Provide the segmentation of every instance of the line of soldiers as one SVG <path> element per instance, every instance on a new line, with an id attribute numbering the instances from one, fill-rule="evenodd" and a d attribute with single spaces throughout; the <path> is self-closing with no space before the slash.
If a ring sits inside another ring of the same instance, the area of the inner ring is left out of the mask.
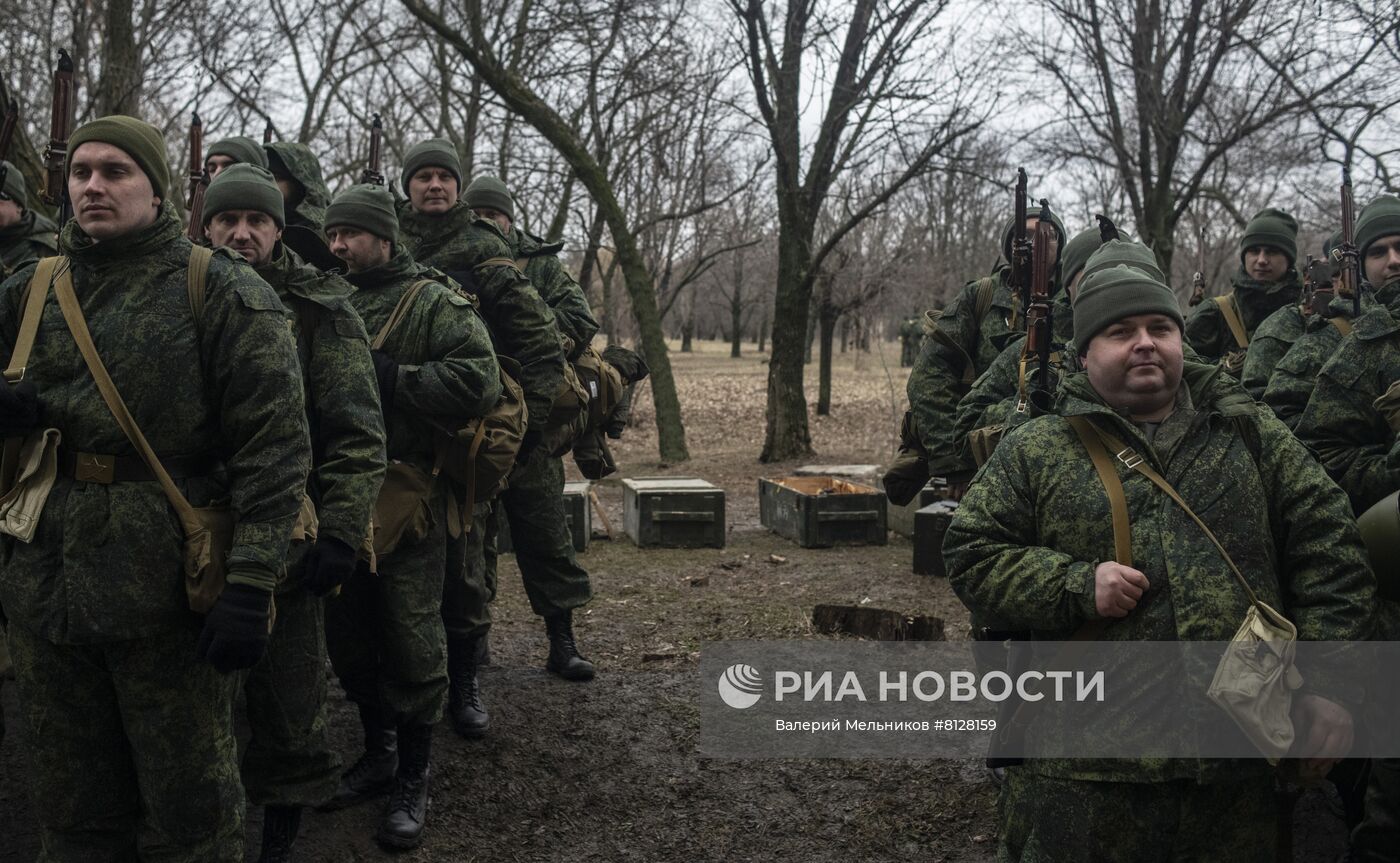
<path id="1" fill-rule="evenodd" d="M 1398 548 L 1400 458 L 1400 199 L 1381 195 L 1330 241 L 1304 283 L 1298 264 L 1297 222 L 1283 210 L 1265 209 L 1251 218 L 1239 242 L 1240 267 L 1229 291 L 1184 315 L 1151 250 L 1122 236 L 1109 222 L 1068 238 L 1060 221 L 1041 207 L 1026 209 L 1026 234 L 1052 220 L 1036 241 L 1055 260 L 1050 391 L 1038 393 L 1024 327 L 1027 287 L 1017 272 L 1016 220 L 1004 232 L 1001 267 L 965 287 L 944 310 L 926 314 L 924 344 L 910 379 L 901 455 L 885 481 L 894 503 L 910 501 L 930 475 L 946 477 L 961 500 L 942 547 L 952 586 L 971 612 L 974 636 L 993 642 L 1020 639 L 1189 640 L 1230 641 L 1255 600 L 1282 612 L 1303 640 L 1348 641 L 1400 638 L 1400 592 L 1385 541 Z M 1263 760 L 1034 760 L 1006 767 L 1000 797 L 1001 861 L 1275 860 L 1279 812 L 1275 771 Z M 1332 686 L 1322 670 L 1303 669 L 1304 686 L 1294 696 L 1293 774 L 1314 782 L 1327 775 L 1342 795 L 1351 832 L 1348 861 L 1400 861 L 1400 761 L 1346 759 L 1364 700 Z M 1372 529 L 1363 541 L 1357 518 Z M 1240 569 L 1246 589 L 1226 566 Z"/>
<path id="2" fill-rule="evenodd" d="M 21 174 L 8 169 L 0 207 L 6 280 L 0 286 L 0 356 L 13 358 L 0 391 L 0 431 L 7 459 L 0 482 L 0 599 L 26 729 L 43 860 L 243 861 L 244 800 L 265 807 L 260 861 L 289 861 L 305 807 L 334 809 L 389 795 L 376 839 L 390 850 L 417 847 L 427 818 L 433 729 L 445 712 L 459 735 L 479 738 L 491 727 L 476 671 L 487 656 L 499 523 L 508 521 L 531 608 L 546 622 L 549 671 L 569 681 L 590 681 L 596 669 L 578 650 L 571 614 L 591 598 L 590 578 L 575 557 L 563 510 L 564 452 L 591 435 L 619 435 L 625 404 L 586 424 L 590 396 L 573 371 L 598 329 L 583 292 L 556 257 L 562 247 L 521 230 L 507 186 L 487 176 L 465 185 L 456 148 L 444 138 L 424 141 L 406 154 L 400 201 L 385 187 L 360 183 L 331 198 L 314 155 L 304 144 L 225 138 L 204 153 L 201 207 L 186 238 L 164 141 L 153 125 L 112 115 L 87 123 L 69 135 L 62 172 L 74 217 L 60 228 L 26 207 Z M 191 609 L 191 536 L 180 506 L 198 513 L 232 511 L 223 588 L 205 615 Z M 364 750 L 345 771 L 327 736 L 327 660 L 359 712 Z M 487 427 L 517 448 L 504 492 L 479 487 L 473 469 Z M 623 348 L 608 348 L 609 374 L 631 384 L 646 374 L 645 362 Z M 84 332 L 132 421 L 124 424 L 85 349 Z M 240 690 L 251 737 L 240 763 L 232 729 Z M 596 471 L 612 467 L 600 437 L 587 443 Z M 489 426 L 516 393 L 518 425 Z M 468 480 L 455 481 L 447 461 L 466 452 Z M 481 430 L 470 450 L 450 441 L 463 428 Z"/>

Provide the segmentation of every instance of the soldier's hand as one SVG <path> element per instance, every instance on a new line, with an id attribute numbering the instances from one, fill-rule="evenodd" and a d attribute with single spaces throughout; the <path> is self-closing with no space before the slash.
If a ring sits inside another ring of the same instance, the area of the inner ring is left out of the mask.
<path id="1" fill-rule="evenodd" d="M 324 596 L 342 584 L 355 572 L 357 565 L 356 551 L 342 541 L 329 537 L 318 540 L 306 554 L 304 561 L 304 585 L 309 591 L 318 596 Z"/>
<path id="2" fill-rule="evenodd" d="M 392 407 L 396 387 L 399 364 L 382 351 L 371 351 L 378 386 L 380 394 L 382 408 L 385 413 Z"/>
<path id="3" fill-rule="evenodd" d="M 269 613 L 271 593 L 245 584 L 228 584 L 217 601 L 207 615 L 197 648 L 198 659 L 209 662 L 220 673 L 249 668 L 256 664 L 264 654 L 269 638 Z"/>
<path id="4" fill-rule="evenodd" d="M 1299 728 L 1301 743 L 1296 743 L 1290 755 L 1301 758 L 1300 775 L 1306 779 L 1322 779 L 1336 763 L 1350 753 L 1354 740 L 1353 720 L 1349 711 L 1335 702 L 1314 694 L 1300 694 L 1294 708 L 1295 727 Z"/>
<path id="5" fill-rule="evenodd" d="M 1141 571 L 1110 561 L 1101 563 L 1095 568 L 1095 604 L 1097 612 L 1101 617 L 1118 618 L 1126 617 L 1137 606 L 1138 602 L 1149 586 L 1149 581 Z"/>
<path id="6" fill-rule="evenodd" d="M 0 382 L 0 437 L 9 437 L 26 435 L 38 427 L 41 413 L 41 404 L 36 386 L 30 381 L 23 381 L 14 385 Z"/>

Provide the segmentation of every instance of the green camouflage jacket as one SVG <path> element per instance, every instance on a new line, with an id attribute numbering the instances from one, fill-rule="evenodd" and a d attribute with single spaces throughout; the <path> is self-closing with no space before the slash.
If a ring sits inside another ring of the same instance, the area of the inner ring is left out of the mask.
<path id="1" fill-rule="evenodd" d="M 563 243 L 546 243 L 543 239 L 513 227 L 507 238 L 512 254 L 533 286 L 553 313 L 555 322 L 561 333 L 573 342 L 574 348 L 568 359 L 574 361 L 591 342 L 599 327 L 583 290 L 563 266 L 557 255 L 563 248 Z"/>
<path id="2" fill-rule="evenodd" d="M 190 248 L 174 206 L 166 200 L 154 225 L 113 242 L 95 243 L 71 221 L 64 230 L 63 245 L 71 255 L 75 284 L 96 347 L 135 419 L 156 452 L 163 456 L 211 456 L 225 466 L 211 475 L 176 481 L 194 507 L 228 500 L 238 517 L 229 566 L 256 569 L 269 580 L 282 565 L 308 476 L 310 449 L 295 344 L 276 293 L 241 260 L 225 250 L 216 251 L 208 274 L 207 297 L 200 322 L 194 320 L 186 288 Z M 9 616 L 54 642 L 76 643 L 133 639 L 187 624 L 189 612 L 184 586 L 181 529 L 157 482 L 80 483 L 61 473 L 48 499 L 32 544 L 4 537 L 0 549 L 0 601 Z M 59 428 L 68 450 L 140 459 L 103 402 L 53 299 L 49 301 L 25 376 L 36 384 L 44 407 L 43 426 Z M 9 357 L 17 335 L 22 298 L 32 272 L 29 268 L 0 284 L 0 352 Z"/>
<path id="3" fill-rule="evenodd" d="M 412 463 L 427 472 L 434 466 L 434 427 L 456 430 L 474 418 L 483 416 L 495 406 L 501 394 L 499 370 L 486 328 L 469 299 L 456 292 L 454 285 L 433 280 L 441 275 L 418 265 L 407 251 L 399 247 L 390 261 L 382 266 L 344 277 L 356 288 L 349 299 L 372 338 L 382 329 L 402 295 L 417 281 L 429 280 L 406 317 L 387 338 L 383 351 L 400 364 L 392 405 L 384 405 L 388 459 Z"/>
<path id="4" fill-rule="evenodd" d="M 1318 373 L 1344 339 L 1343 330 L 1335 321 L 1350 323 L 1353 317 L 1353 301 L 1336 296 L 1328 305 L 1329 316 L 1310 316 L 1305 332 L 1276 364 L 1261 399 L 1292 431 L 1296 429 L 1314 389 Z M 1363 314 L 1379 301 L 1388 305 L 1400 298 L 1400 281 L 1385 288 L 1374 298 L 1369 292 L 1362 295 Z"/>
<path id="5" fill-rule="evenodd" d="M 51 220 L 26 208 L 19 222 L 0 230 L 0 279 L 6 278 L 43 257 L 57 253 L 57 227 Z"/>
<path id="6" fill-rule="evenodd" d="M 1295 270 L 1290 270 L 1283 281 L 1272 283 L 1262 283 L 1248 277 L 1241 268 L 1232 279 L 1234 297 L 1239 306 L 1246 333 L 1251 339 L 1262 322 L 1277 310 L 1291 303 L 1296 303 L 1301 293 L 1301 285 Z M 1193 310 L 1186 321 L 1185 337 L 1197 354 L 1213 362 L 1236 350 L 1237 344 L 1217 302 L 1211 297 Z"/>
<path id="7" fill-rule="evenodd" d="M 1109 500 L 1086 451 L 1064 416 L 1084 415 L 1131 446 L 1163 475 L 1219 538 L 1262 601 L 1285 613 L 1306 640 L 1363 640 L 1371 634 L 1376 585 L 1344 496 L 1291 434 L 1217 367 L 1187 362 L 1176 411 L 1159 426 L 1150 444 L 1140 427 L 1105 406 L 1080 372 L 1064 379 L 1057 414 L 1036 418 L 1010 431 L 968 489 L 948 530 L 943 550 L 954 591 L 973 612 L 1005 629 L 1028 630 L 1041 639 L 1064 640 L 1090 621 L 1101 620 L 1100 640 L 1230 640 L 1248 609 L 1248 599 L 1225 566 L 1216 548 L 1186 513 L 1142 475 L 1118 464 L 1130 514 L 1133 562 L 1152 584 L 1134 611 L 1123 619 L 1098 619 L 1094 601 L 1094 567 L 1115 556 Z M 1191 777 L 1207 780 L 1218 772 L 1210 761 L 1079 761 L 1037 765 L 1036 770 L 1078 777 L 1146 781 Z M 1324 680 L 1307 683 L 1322 693 Z"/>
<path id="8" fill-rule="evenodd" d="M 1240 380 L 1246 391 L 1257 401 L 1261 398 L 1278 362 L 1304 333 L 1308 322 L 1314 316 L 1305 314 L 1298 303 L 1290 303 L 1278 309 L 1264 320 L 1253 333 L 1245 358 Z"/>
<path id="9" fill-rule="evenodd" d="M 1348 494 L 1357 515 L 1400 487 L 1400 462 L 1393 454 L 1397 436 L 1373 402 L 1400 378 L 1400 322 L 1386 306 L 1377 303 L 1354 322 L 1353 333 L 1343 339 L 1317 375 L 1314 390 L 1296 426 L 1297 436 L 1311 448 L 1331 476 Z"/>
<path id="10" fill-rule="evenodd" d="M 400 243 L 419 263 L 442 270 L 476 298 L 481 317 L 486 321 L 495 350 L 521 364 L 526 404 L 531 418 L 547 418 L 552 402 L 565 385 L 561 340 L 552 311 L 516 266 L 484 266 L 490 258 L 513 258 L 509 246 L 495 223 L 477 217 L 460 202 L 442 216 L 418 214 L 405 201 L 399 205 Z"/>
<path id="11" fill-rule="evenodd" d="M 322 232 L 325 213 L 331 201 L 331 195 L 323 179 L 321 167 L 314 153 L 304 144 L 292 142 L 275 142 L 264 145 L 265 149 L 283 163 L 294 180 L 301 185 L 303 192 L 302 198 L 295 208 L 286 214 L 287 226 L 302 226 L 310 228 L 318 233 Z"/>
<path id="12" fill-rule="evenodd" d="M 312 469 L 307 488 L 317 510 L 320 536 L 331 537 L 357 549 L 363 539 L 382 482 L 385 465 L 385 432 L 376 379 L 364 325 L 348 301 L 353 288 L 339 276 L 320 273 L 280 246 L 278 257 L 256 272 L 275 289 L 290 313 L 304 382 L 304 394 L 312 445 Z"/>
<path id="13" fill-rule="evenodd" d="M 977 305 L 980 279 L 969 282 L 947 306 L 936 322 L 937 333 L 926 335 L 907 382 L 907 394 L 915 422 L 929 456 L 930 475 L 943 476 L 971 470 L 972 464 L 959 455 L 953 430 L 959 402 L 968 391 L 965 376 L 971 380 L 990 367 L 1002 350 L 1011 333 L 1010 324 L 1016 301 L 1006 283 L 1009 270 L 1003 267 L 990 277 L 996 280 L 992 301 L 983 317 L 978 320 Z"/>

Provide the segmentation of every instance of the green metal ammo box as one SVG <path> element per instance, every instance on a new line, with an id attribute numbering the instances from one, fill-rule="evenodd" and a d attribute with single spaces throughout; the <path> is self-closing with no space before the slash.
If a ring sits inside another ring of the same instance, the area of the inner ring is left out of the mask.
<path id="1" fill-rule="evenodd" d="M 879 489 L 833 477 L 793 476 L 775 479 L 760 478 L 758 486 L 760 501 L 760 521 L 765 527 L 805 548 L 859 545 L 883 545 L 887 543 L 886 498 Z"/>
<path id="2" fill-rule="evenodd" d="M 638 547 L 697 548 L 701 547 L 724 548 L 726 538 L 725 499 L 723 490 L 702 479 L 685 477 L 645 477 L 624 480 L 624 527 L 627 534 Z"/>

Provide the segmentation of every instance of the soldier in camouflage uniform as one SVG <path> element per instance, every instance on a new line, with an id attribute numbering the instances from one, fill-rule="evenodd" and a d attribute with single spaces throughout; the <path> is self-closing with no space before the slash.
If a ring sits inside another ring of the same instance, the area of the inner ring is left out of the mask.
<path id="1" fill-rule="evenodd" d="M 1238 377 L 1242 371 L 1245 355 L 1258 328 L 1268 317 L 1284 307 L 1293 306 L 1295 315 L 1302 286 L 1295 266 L 1297 225 L 1292 215 L 1277 209 L 1267 208 L 1258 212 L 1248 223 L 1239 245 L 1241 267 L 1233 279 L 1232 292 L 1198 305 L 1186 322 L 1185 338 L 1197 354 L 1209 361 L 1222 361 L 1229 373 Z M 1302 321 L 1300 317 L 1286 326 L 1277 324 L 1278 334 L 1301 333 Z M 1269 357 L 1275 360 L 1283 353 L 1278 342 L 1268 350 Z M 1271 368 L 1272 364 L 1261 355 L 1257 360 L 1263 368 Z M 1243 331 L 1237 335 L 1231 324 L 1233 319 Z"/>
<path id="2" fill-rule="evenodd" d="M 1019 314 L 1020 299 L 1014 297 L 1007 283 L 1011 271 L 1003 265 L 991 275 L 968 283 L 941 313 L 929 313 L 928 333 L 906 385 L 914 424 L 929 455 L 928 466 L 931 476 L 946 476 L 965 482 L 974 466 L 959 454 L 953 433 L 958 404 L 978 375 L 987 369 L 1003 349 Z M 1008 223 L 1003 232 L 1001 252 L 1005 260 L 1011 260 L 1011 242 L 1014 225 Z M 1033 235 L 1041 213 L 1036 206 L 1027 209 L 1027 233 Z M 1067 236 L 1062 224 L 1052 215 L 1060 247 Z"/>
<path id="3" fill-rule="evenodd" d="M 550 646 L 546 669 L 569 680 L 590 680 L 596 674 L 592 663 L 580 656 L 572 635 L 572 611 L 590 601 L 592 594 L 587 571 L 578 564 L 565 517 L 563 501 L 564 472 L 563 459 L 537 451 L 517 463 L 499 500 L 513 536 L 529 539 L 516 545 L 515 555 L 533 611 L 545 620 Z M 548 243 L 514 225 L 514 200 L 500 179 L 479 176 L 468 186 L 463 200 L 478 216 L 493 221 L 505 235 L 513 257 L 554 314 L 555 324 L 573 347 L 566 359 L 577 361 L 599 329 L 582 289 L 564 268 L 558 257 L 563 243 Z M 493 541 L 486 542 L 488 590 L 494 597 L 496 564 Z"/>
<path id="4" fill-rule="evenodd" d="M 115 115 L 86 124 L 69 137 L 68 188 L 76 212 L 61 238 L 92 338 L 132 416 L 185 496 L 195 508 L 226 500 L 239 518 L 227 560 L 227 587 L 204 619 L 190 612 L 185 587 L 183 538 L 167 498 L 103 401 L 54 300 L 46 308 L 22 385 L 0 387 L 0 434 L 7 437 L 50 426 L 62 432 L 58 474 L 32 542 L 0 539 L 0 601 L 10 618 L 9 634 L 32 761 L 31 784 L 45 861 L 140 860 L 242 863 L 244 802 L 231 723 L 234 671 L 257 663 L 267 643 L 271 596 L 307 480 L 310 452 L 295 345 L 276 294 L 240 259 L 221 249 L 208 265 L 206 302 L 196 318 L 186 284 L 191 251 L 173 203 L 164 143 L 154 126 Z M 0 284 L 0 350 L 8 357 L 15 344 L 31 267 Z"/>
<path id="5" fill-rule="evenodd" d="M 327 736 L 324 617 L 322 597 L 353 575 L 384 471 L 384 429 L 374 368 L 363 323 L 348 303 L 352 287 L 338 276 L 318 273 L 282 245 L 283 200 L 270 172 L 242 163 L 224 170 L 208 187 L 202 212 L 210 242 L 236 250 L 277 293 L 286 308 L 296 337 L 312 443 L 313 465 L 306 492 L 315 513 L 314 525 L 304 518 L 288 552 L 286 573 L 276 590 L 277 615 L 266 656 L 250 671 L 244 685 L 251 738 L 243 756 L 242 781 L 251 804 L 265 806 L 260 863 L 289 860 L 304 806 L 323 804 L 336 790 L 342 765 Z"/>
<path id="6" fill-rule="evenodd" d="M 204 168 L 208 172 L 211 182 L 224 169 L 234 164 L 242 163 L 251 164 L 264 169 L 269 167 L 267 152 L 256 142 L 247 136 L 233 136 L 216 142 L 207 148 Z"/>
<path id="7" fill-rule="evenodd" d="M 497 352 L 520 362 L 529 425 L 519 458 L 527 462 L 540 437 L 556 396 L 564 389 L 564 352 L 554 314 L 519 268 L 503 233 L 495 223 L 479 217 L 459 199 L 463 187 L 460 163 L 455 147 L 445 139 L 431 139 L 410 149 L 400 178 L 409 198 L 399 206 L 400 242 L 421 262 L 444 271 L 475 296 Z M 486 550 L 495 513 L 492 503 L 478 503 L 471 530 L 451 548 L 442 610 L 447 626 L 451 684 L 449 715 L 455 730 L 464 737 L 480 737 L 489 727 L 489 715 L 482 701 L 476 673 L 477 653 L 490 626 L 488 603 L 491 595 Z"/>
<path id="8" fill-rule="evenodd" d="M 922 338 L 922 325 L 918 315 L 906 318 L 902 321 L 898 331 L 901 343 L 901 353 L 900 368 L 908 368 L 913 366 L 917 358 Z"/>
<path id="9" fill-rule="evenodd" d="M 1254 591 L 1295 623 L 1303 640 L 1353 640 L 1369 636 L 1376 586 L 1344 497 L 1297 441 L 1218 367 L 1184 361 L 1178 300 L 1166 285 L 1125 266 L 1098 272 L 1081 282 L 1074 314 L 1075 337 L 1085 369 L 1062 383 L 1056 413 L 1026 422 L 1009 433 L 973 482 L 951 524 L 943 549 L 953 588 L 971 610 L 1040 639 L 1063 640 L 1080 631 L 1104 640 L 1230 640 L 1250 602 L 1224 568 L 1218 551 L 1186 513 L 1136 470 L 1117 467 L 1128 504 L 1133 565 L 1116 563 L 1109 498 L 1068 417 L 1079 416 L 1122 440 L 1160 472 L 1204 520 L 1251 580 Z M 1275 836 L 1272 770 L 1262 761 L 1046 759 L 1010 768 L 1000 803 L 1002 861 L 1128 861 L 1194 859 L 1272 862 Z M 1351 715 L 1338 699 L 1308 680 L 1297 699 L 1301 722 L 1319 732 L 1327 747 L 1310 755 L 1337 754 L 1350 747 Z M 1307 766 L 1318 771 L 1334 759 L 1318 757 Z"/>
<path id="10" fill-rule="evenodd" d="M 326 209 L 332 200 L 323 178 L 321 167 L 314 153 L 304 144 L 292 142 L 272 142 L 264 146 L 268 162 L 268 169 L 274 177 L 283 198 L 287 226 L 306 228 L 321 234 Z"/>
<path id="11" fill-rule="evenodd" d="M 1308 329 L 1278 362 L 1264 392 L 1264 402 L 1289 429 L 1297 429 L 1317 381 L 1317 374 L 1355 328 L 1354 313 L 1355 304 L 1348 297 L 1335 297 L 1327 307 L 1327 318 L 1317 317 L 1308 322 Z M 1363 319 L 1375 304 L 1383 305 L 1393 315 L 1400 314 L 1400 269 L 1390 270 L 1381 267 L 1376 273 L 1377 283 L 1368 279 L 1361 287 L 1361 314 Z M 1368 238 L 1365 249 L 1383 248 L 1385 241 L 1375 230 L 1396 230 L 1397 226 L 1382 227 L 1386 209 L 1386 198 L 1381 198 L 1363 210 L 1357 224 L 1357 236 Z M 1338 233 L 1329 244 L 1329 252 L 1342 242 Z M 1385 328 L 1385 319 L 1378 314 L 1376 318 L 1381 329 Z M 1338 276 L 1332 280 L 1336 284 L 1342 279 Z"/>
<path id="12" fill-rule="evenodd" d="M 440 611 L 450 534 L 461 532 L 460 491 L 444 474 L 428 481 L 436 460 L 436 427 L 458 429 L 493 409 L 501 395 L 500 373 L 487 331 L 470 300 L 457 292 L 455 284 L 419 264 L 395 240 L 399 229 L 390 193 L 377 186 L 357 185 L 339 194 L 328 210 L 325 224 L 333 252 L 346 262 L 354 292 L 349 299 L 370 333 L 379 333 L 406 292 L 419 283 L 422 291 L 380 350 L 371 352 L 388 433 L 387 451 L 391 464 L 410 464 L 428 487 L 426 536 L 407 538 L 396 549 L 379 557 L 377 576 L 362 574 L 350 579 L 327 608 L 327 637 L 334 668 L 349 698 L 357 704 L 365 733 L 366 752 L 345 774 L 329 809 L 351 805 L 396 785 L 377 837 L 388 848 L 410 848 L 419 845 L 426 817 L 432 728 L 441 719 L 447 687 L 444 629 Z"/>
<path id="13" fill-rule="evenodd" d="M 0 170 L 4 175 L 3 187 L 0 187 L 0 280 L 44 257 L 57 253 L 57 226 L 49 219 L 26 206 L 27 190 L 23 175 L 17 167 L 6 161 L 0 161 Z"/>
<path id="14" fill-rule="evenodd" d="M 1386 305 L 1378 303 L 1356 320 L 1352 331 L 1320 369 L 1315 387 L 1295 431 L 1314 452 L 1332 477 L 1350 496 L 1355 512 L 1359 514 L 1400 487 L 1400 465 L 1396 453 L 1396 428 L 1393 410 L 1382 411 L 1374 402 L 1391 391 L 1400 374 L 1400 319 Z M 1400 198 L 1384 196 L 1366 207 L 1358 218 L 1356 238 L 1366 280 L 1390 297 L 1400 279 Z"/>

